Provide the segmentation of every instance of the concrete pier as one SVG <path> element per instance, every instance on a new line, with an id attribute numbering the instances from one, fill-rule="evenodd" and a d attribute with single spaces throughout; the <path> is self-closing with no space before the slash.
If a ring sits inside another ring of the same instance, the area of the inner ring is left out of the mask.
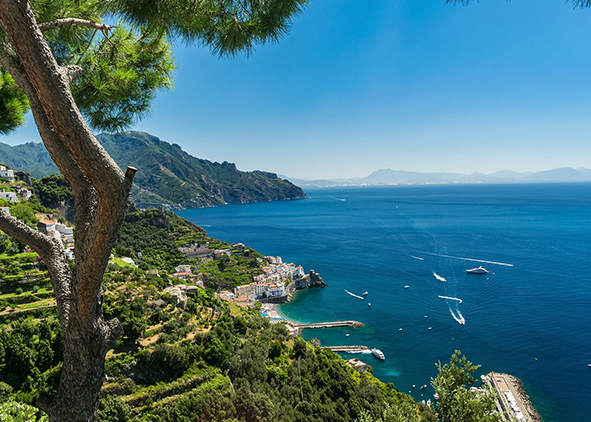
<path id="1" fill-rule="evenodd" d="M 358 321 L 349 320 L 351 321 L 344 321 L 324 322 L 305 324 L 295 324 L 294 327 L 300 330 L 307 328 L 323 328 L 346 327 L 350 327 L 357 328 L 363 326 L 364 324 Z"/>
<path id="2" fill-rule="evenodd" d="M 362 353 L 367 352 L 369 353 L 371 349 L 367 346 L 330 346 L 321 348 L 331 349 L 333 352 L 350 353 Z"/>
<path id="3" fill-rule="evenodd" d="M 505 421 L 534 422 L 541 422 L 541 418 L 533 406 L 521 383 L 517 378 L 507 374 L 492 372 L 481 377 L 484 383 L 488 384 L 493 388 L 497 390 L 499 397 L 497 401 L 497 409 Z"/>

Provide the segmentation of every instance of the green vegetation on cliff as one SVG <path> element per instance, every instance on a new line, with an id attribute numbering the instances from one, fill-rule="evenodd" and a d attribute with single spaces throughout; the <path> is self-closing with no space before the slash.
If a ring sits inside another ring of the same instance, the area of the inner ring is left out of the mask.
<path id="1" fill-rule="evenodd" d="M 260 171 L 240 172 L 233 163 L 219 163 L 193 157 L 185 152 L 177 144 L 170 144 L 144 132 L 129 131 L 113 135 L 101 134 L 96 137 L 121 168 L 132 166 L 137 168 L 131 200 L 141 207 L 151 207 L 162 204 L 183 208 L 193 208 L 217 206 L 229 203 L 247 203 L 306 198 L 305 193 L 298 187 L 287 181 L 278 178 L 275 174 Z M 13 168 L 27 171 L 37 179 L 58 172 L 42 144 L 29 143 L 12 147 L 0 142 L 0 154 L 5 162 Z"/>
<path id="2" fill-rule="evenodd" d="M 128 421 L 171 422 L 197 421 L 268 422 L 437 421 L 435 409 L 413 399 L 373 377 L 370 370 L 360 374 L 330 350 L 311 345 L 299 337 L 293 339 L 283 324 L 273 324 L 256 313 L 219 300 L 213 294 L 213 286 L 239 284 L 257 272 L 260 255 L 250 248 L 217 258 L 187 259 L 178 250 L 179 246 L 209 245 L 222 250 L 231 250 L 229 245 L 211 238 L 199 227 L 169 212 L 151 211 L 128 213 L 115 254 L 135 257 L 138 267 L 116 260 L 109 264 L 103 282 L 104 294 L 103 305 L 106 318 L 118 318 L 126 332 L 107 356 L 105 367 L 107 376 L 102 389 L 98 420 L 102 422 Z M 34 253 L 6 252 L 0 259 L 0 317 L 0 411 L 26 422 L 41 414 L 16 402 L 33 404 L 42 391 L 53 393 L 61 370 L 62 340 L 50 283 L 43 263 Z M 471 414 L 465 405 L 487 412 L 474 395 L 466 395 L 463 383 L 470 383 L 475 366 L 455 356 L 450 365 L 441 366 L 434 385 L 454 388 L 441 404 L 439 420 L 459 420 L 442 418 L 460 408 L 464 416 Z M 179 264 L 186 264 L 201 274 L 208 289 L 192 289 L 183 303 L 163 291 L 169 283 L 181 281 L 163 274 Z"/>

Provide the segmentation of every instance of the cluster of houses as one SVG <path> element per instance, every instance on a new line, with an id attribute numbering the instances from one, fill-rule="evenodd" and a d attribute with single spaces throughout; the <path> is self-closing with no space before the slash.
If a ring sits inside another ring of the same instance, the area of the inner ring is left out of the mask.
<path id="1" fill-rule="evenodd" d="M 298 279 L 305 275 L 303 268 L 292 263 L 283 263 L 281 257 L 276 257 L 266 256 L 265 258 L 269 264 L 261 268 L 264 273 L 254 277 L 254 281 L 250 284 L 236 287 L 233 291 L 225 290 L 215 294 L 221 299 L 234 303 L 246 308 L 250 306 L 256 301 L 280 297 L 285 295 L 285 282 Z"/>
<path id="2" fill-rule="evenodd" d="M 74 242 L 73 228 L 65 225 L 53 220 L 45 219 L 37 222 L 38 231 L 42 233 L 55 236 L 57 239 L 61 240 L 64 245 Z"/>
<path id="3" fill-rule="evenodd" d="M 15 191 L 7 191 L 3 188 L 0 192 L 0 198 L 13 202 L 18 202 L 20 198 L 28 201 L 32 195 L 31 191 L 25 188 L 19 188 Z M 0 165 L 0 178 L 5 179 L 13 183 L 15 179 L 14 172 L 12 169 L 8 169 L 6 166 Z"/>
<path id="4" fill-rule="evenodd" d="M 0 193 L 0 198 L 13 202 L 17 202 L 21 199 L 28 201 L 32 195 L 31 191 L 25 188 L 19 188 L 16 192 L 12 191 L 7 191 L 3 189 Z"/>

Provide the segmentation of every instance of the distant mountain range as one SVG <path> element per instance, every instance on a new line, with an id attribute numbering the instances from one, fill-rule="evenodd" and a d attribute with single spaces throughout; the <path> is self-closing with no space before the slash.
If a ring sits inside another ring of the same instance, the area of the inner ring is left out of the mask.
<path id="1" fill-rule="evenodd" d="M 478 173 L 466 174 L 441 172 L 437 173 L 424 173 L 385 169 L 375 171 L 365 178 L 360 178 L 325 180 L 298 179 L 281 176 L 302 187 L 356 186 L 369 185 L 406 185 L 437 184 L 486 183 L 490 184 L 503 183 L 582 182 L 591 182 L 591 169 L 581 168 L 559 168 L 556 169 L 538 172 L 523 172 L 519 173 L 511 170 L 504 170 L 489 174 Z"/>
<path id="2" fill-rule="evenodd" d="M 180 145 L 170 144 L 144 132 L 132 131 L 113 135 L 100 134 L 97 138 L 119 166 L 124 170 L 128 165 L 138 168 L 134 181 L 131 198 L 138 207 L 152 207 L 158 205 L 168 205 L 174 208 L 192 208 L 216 206 L 231 203 L 245 203 L 307 198 L 302 189 L 274 174 L 261 171 L 240 172 L 233 163 L 219 163 L 193 157 L 181 149 Z M 30 143 L 14 146 L 0 143 L 0 161 L 14 169 L 28 171 L 33 177 L 38 178 L 59 172 L 42 143 Z"/>

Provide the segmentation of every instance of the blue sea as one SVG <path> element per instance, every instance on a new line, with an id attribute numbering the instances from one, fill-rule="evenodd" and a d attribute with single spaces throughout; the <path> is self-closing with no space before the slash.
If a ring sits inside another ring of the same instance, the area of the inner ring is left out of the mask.
<path id="1" fill-rule="evenodd" d="M 374 367 L 375 376 L 420 400 L 432 398 L 432 388 L 419 389 L 437 374 L 436 361 L 447 362 L 456 348 L 481 367 L 478 374 L 496 371 L 519 376 L 545 422 L 587 421 L 591 419 L 591 293 L 591 184 L 505 184 L 487 185 L 355 187 L 308 189 L 306 200 L 238 205 L 182 211 L 177 213 L 205 228 L 209 235 L 230 242 L 243 242 L 264 254 L 282 257 L 284 261 L 303 265 L 306 271 L 314 269 L 330 287 L 299 292 L 293 301 L 278 310 L 288 318 L 304 322 L 358 319 L 366 325 L 362 328 L 306 330 L 303 337 L 320 339 L 323 345 L 364 345 L 381 349 L 387 358 L 381 362 L 369 355 L 354 355 Z M 481 265 L 491 272 L 482 275 L 466 274 L 466 270 Z"/>

